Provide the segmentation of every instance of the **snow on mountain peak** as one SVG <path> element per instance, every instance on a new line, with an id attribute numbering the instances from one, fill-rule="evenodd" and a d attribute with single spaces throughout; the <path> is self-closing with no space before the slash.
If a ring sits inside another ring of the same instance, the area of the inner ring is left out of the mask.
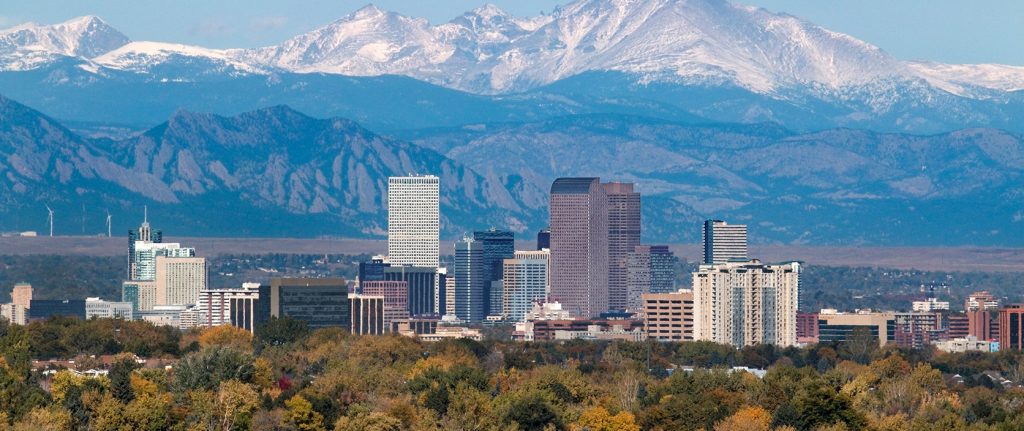
<path id="1" fill-rule="evenodd" d="M 128 43 L 129 39 L 96 16 L 88 15 L 51 25 L 42 25 L 30 23 L 0 31 L 0 54 L 5 57 L 21 55 L 30 56 L 62 55 L 62 56 L 90 58 L 110 51 Z"/>

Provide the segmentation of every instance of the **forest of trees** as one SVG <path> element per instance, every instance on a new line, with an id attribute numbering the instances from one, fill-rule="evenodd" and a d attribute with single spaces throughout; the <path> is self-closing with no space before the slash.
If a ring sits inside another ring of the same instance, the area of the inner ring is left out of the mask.
<path id="1" fill-rule="evenodd" d="M 184 333 L 135 321 L 54 319 L 23 326 L 0 324 L 0 430 L 558 430 L 1015 430 L 1024 429 L 1024 356 L 1019 352 L 953 354 L 879 347 L 868 337 L 855 337 L 843 344 L 781 349 L 766 345 L 739 349 L 710 343 L 604 342 L 528 343 L 458 340 L 427 344 L 402 336 L 354 336 L 337 329 L 310 331 L 302 322 L 276 318 L 254 334 L 228 326 Z M 65 370 L 45 374 L 33 360 L 74 357 L 76 367 L 106 366 L 110 374 L 93 379 Z M 146 368 L 131 355 L 167 358 L 174 366 Z M 734 365 L 766 369 L 764 377 L 731 369 Z M 99 365 L 101 355 L 115 355 L 105 365 Z"/>

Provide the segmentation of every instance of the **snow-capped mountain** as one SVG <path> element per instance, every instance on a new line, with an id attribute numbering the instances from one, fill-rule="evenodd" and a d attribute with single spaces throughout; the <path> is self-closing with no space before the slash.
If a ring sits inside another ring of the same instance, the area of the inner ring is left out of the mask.
<path id="1" fill-rule="evenodd" d="M 205 74 L 228 73 L 315 72 L 357 76 L 402 75 L 473 93 L 504 93 L 524 91 L 589 71 L 617 71 L 637 74 L 639 82 L 662 81 L 709 84 L 730 84 L 762 94 L 780 94 L 794 87 L 815 87 L 830 92 L 880 81 L 922 79 L 934 86 L 961 96 L 975 94 L 974 90 L 1016 91 L 1024 87 L 1024 68 L 995 65 L 950 65 L 926 62 L 901 62 L 877 47 L 791 16 L 720 0 L 578 0 L 555 10 L 552 14 L 519 19 L 489 4 L 440 25 L 367 6 L 327 25 L 270 47 L 222 50 L 148 42 L 132 42 L 98 18 L 89 16 L 54 25 L 26 24 L 0 32 L 0 70 L 27 70 L 61 57 L 74 57 L 105 68 L 145 73 L 159 68 Z M 172 62 L 186 63 L 186 68 L 167 67 Z"/>
<path id="2" fill-rule="evenodd" d="M 96 16 L 83 16 L 59 24 L 49 25 L 41 25 L 33 23 L 24 24 L 0 31 L 0 70 L 24 70 L 38 67 L 61 57 L 76 57 L 86 59 L 100 55 L 127 44 L 131 40 Z"/>

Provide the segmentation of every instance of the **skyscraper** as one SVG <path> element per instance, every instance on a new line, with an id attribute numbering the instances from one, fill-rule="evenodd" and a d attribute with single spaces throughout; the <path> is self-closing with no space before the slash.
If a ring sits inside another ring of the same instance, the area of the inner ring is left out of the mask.
<path id="1" fill-rule="evenodd" d="M 628 256 L 640 245 L 641 227 L 641 203 L 640 194 L 634 191 L 634 184 L 611 182 L 602 184 L 607 197 L 608 225 L 608 256 L 609 260 L 608 277 L 608 289 L 609 293 L 608 308 L 614 310 L 625 310 L 628 304 Z"/>
<path id="2" fill-rule="evenodd" d="M 485 263 L 482 243 L 469 238 L 465 238 L 455 243 L 455 261 L 454 265 L 455 285 L 455 313 L 458 318 L 471 323 L 477 323 L 483 321 L 486 315 L 484 294 L 486 294 L 486 286 L 488 274 Z"/>
<path id="3" fill-rule="evenodd" d="M 551 299 L 560 301 L 566 310 L 580 317 L 596 317 L 608 308 L 608 222 L 607 197 L 599 178 L 559 178 L 552 183 L 550 200 L 551 258 Z"/>
<path id="4" fill-rule="evenodd" d="M 156 289 L 156 305 L 188 305 L 195 304 L 199 299 L 201 291 L 207 289 L 207 282 L 206 259 L 201 257 L 179 257 L 157 256 L 155 273 Z"/>
<path id="5" fill-rule="evenodd" d="M 549 228 L 539 230 L 537 234 L 536 245 L 536 250 L 550 249 L 550 240 L 551 232 Z"/>
<path id="6" fill-rule="evenodd" d="M 388 194 L 388 252 L 390 265 L 407 265 L 437 268 L 439 264 L 439 178 L 431 175 L 424 176 L 389 177 Z"/>
<path id="7" fill-rule="evenodd" d="M 15 284 L 11 294 L 13 304 L 17 305 L 25 309 L 29 309 L 33 294 L 33 289 L 31 284 L 22 282 Z"/>
<path id="8" fill-rule="evenodd" d="M 515 251 L 514 232 L 492 229 L 485 231 L 474 231 L 473 239 L 481 243 L 483 248 L 483 256 L 485 263 L 486 279 L 485 306 L 487 315 L 498 315 L 502 313 L 502 308 L 500 292 L 491 292 L 501 288 L 501 284 L 496 282 L 503 279 L 503 261 L 513 257 Z"/>
<path id="9" fill-rule="evenodd" d="M 705 220 L 702 233 L 703 249 L 703 264 L 714 264 L 725 263 L 731 260 L 743 261 L 748 259 L 747 254 L 747 226 L 731 224 L 720 220 Z"/>
<path id="10" fill-rule="evenodd" d="M 693 273 L 694 327 L 694 338 L 739 347 L 758 344 L 771 344 L 783 346 L 796 345 L 796 317 L 798 304 L 800 264 L 796 262 L 777 265 L 762 264 L 755 259 L 748 261 L 733 261 L 721 264 L 702 265 Z"/>
<path id="11" fill-rule="evenodd" d="M 549 282 L 550 252 L 545 249 L 540 251 L 516 251 L 513 259 L 505 259 L 503 263 L 503 310 L 501 314 L 508 320 L 514 322 L 521 322 L 532 308 L 535 301 L 546 301 L 549 288 Z"/>
<path id="12" fill-rule="evenodd" d="M 643 305 L 641 295 L 651 293 L 656 294 L 676 292 L 675 283 L 676 274 L 675 270 L 676 258 L 666 245 L 639 245 L 628 255 L 627 300 L 627 310 L 632 312 L 640 311 Z"/>

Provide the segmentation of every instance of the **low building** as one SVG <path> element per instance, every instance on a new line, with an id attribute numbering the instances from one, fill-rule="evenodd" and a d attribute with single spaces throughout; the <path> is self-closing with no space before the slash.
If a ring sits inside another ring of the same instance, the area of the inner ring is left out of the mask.
<path id="1" fill-rule="evenodd" d="M 64 300 L 39 300 L 33 299 L 30 306 L 27 321 L 42 320 L 55 316 L 74 317 L 81 319 L 86 319 L 86 301 L 78 299 Z"/>
<path id="2" fill-rule="evenodd" d="M 116 318 L 126 320 L 133 320 L 134 316 L 133 311 L 133 304 L 129 302 L 117 302 L 105 301 L 95 297 L 86 299 L 85 308 L 85 315 L 86 319 L 99 318 Z"/>
<path id="3" fill-rule="evenodd" d="M 15 303 L 6 303 L 4 304 L 0 304 L 0 318 L 5 319 L 12 324 L 23 325 L 27 324 L 28 314 L 28 309 L 25 308 Z"/>
<path id="4" fill-rule="evenodd" d="M 1024 304 L 1009 304 L 1000 309 L 998 318 L 999 326 L 999 343 L 1001 348 L 1007 350 L 1020 350 L 1024 349 Z"/>
<path id="5" fill-rule="evenodd" d="M 356 294 L 349 294 L 349 300 L 351 307 L 351 326 L 350 333 L 360 335 L 381 335 L 390 331 L 390 327 L 386 326 L 385 314 L 386 304 L 386 298 L 382 295 Z"/>
<path id="6" fill-rule="evenodd" d="M 463 338 L 470 339 L 477 341 L 483 341 L 483 334 L 478 330 L 465 327 L 447 326 L 437 326 L 435 333 L 423 334 L 417 334 L 413 332 L 408 332 L 400 333 L 403 335 L 416 337 L 422 341 L 427 342 L 434 342 L 449 339 L 459 339 Z"/>
<path id="7" fill-rule="evenodd" d="M 313 329 L 329 327 L 338 327 L 349 329 L 351 325 L 348 282 L 342 278 L 273 278 L 268 291 L 269 301 L 269 307 L 268 316 L 277 317 L 290 317 L 294 319 L 304 321 Z"/>
<path id="8" fill-rule="evenodd" d="M 557 330 L 554 334 L 554 339 L 559 341 L 574 340 L 586 340 L 601 341 L 610 340 L 633 341 L 635 342 L 647 340 L 647 336 L 643 329 L 638 327 L 633 327 L 628 330 L 626 325 L 618 324 L 608 325 L 592 324 L 581 330 Z"/>
<path id="9" fill-rule="evenodd" d="M 597 326 L 601 328 L 608 328 L 614 326 L 620 326 L 627 332 L 638 330 L 642 332 L 644 327 L 644 322 L 641 320 L 615 320 L 611 321 L 605 320 L 577 319 L 575 320 L 541 320 L 525 322 L 522 332 L 517 331 L 513 335 L 513 339 L 525 341 L 552 341 L 556 339 L 556 333 L 559 331 L 576 332 L 589 332 L 591 326 Z"/>
<path id="10" fill-rule="evenodd" d="M 162 305 L 152 307 L 152 309 L 139 312 L 138 319 L 149 322 L 155 325 L 162 326 L 170 326 L 178 328 L 182 328 L 182 314 L 187 311 L 190 307 L 183 305 Z"/>
<path id="11" fill-rule="evenodd" d="M 207 328 L 225 325 L 231 325 L 248 331 L 252 333 L 269 318 L 261 305 L 260 283 L 243 283 L 242 288 L 227 288 L 205 289 L 199 292 L 199 300 L 189 313 L 195 314 L 195 326 Z"/>
<path id="12" fill-rule="evenodd" d="M 928 312 L 948 310 L 950 309 L 950 303 L 947 301 L 939 301 L 937 298 L 931 297 L 921 301 L 912 301 L 912 310 L 916 312 Z"/>
<path id="13" fill-rule="evenodd" d="M 645 331 L 648 338 L 660 341 L 692 341 L 694 320 L 693 307 L 693 291 L 684 289 L 671 293 L 646 293 L 641 296 Z"/>
<path id="14" fill-rule="evenodd" d="M 934 342 L 935 347 L 940 351 L 952 353 L 959 353 L 972 351 L 987 352 L 995 352 L 999 350 L 999 343 L 986 340 L 979 340 L 973 336 L 967 336 L 967 337 L 944 340 Z"/>
<path id="15" fill-rule="evenodd" d="M 858 311 L 851 313 L 839 312 L 833 309 L 822 309 L 818 315 L 819 343 L 840 343 L 846 341 L 856 331 L 861 328 L 866 331 L 874 338 L 878 340 L 879 346 L 883 346 L 890 342 L 895 342 L 896 325 L 894 313 L 883 313 L 867 311 Z"/>
<path id="16" fill-rule="evenodd" d="M 797 312 L 797 342 L 804 345 L 817 343 L 819 340 L 819 313 L 813 313 Z"/>

